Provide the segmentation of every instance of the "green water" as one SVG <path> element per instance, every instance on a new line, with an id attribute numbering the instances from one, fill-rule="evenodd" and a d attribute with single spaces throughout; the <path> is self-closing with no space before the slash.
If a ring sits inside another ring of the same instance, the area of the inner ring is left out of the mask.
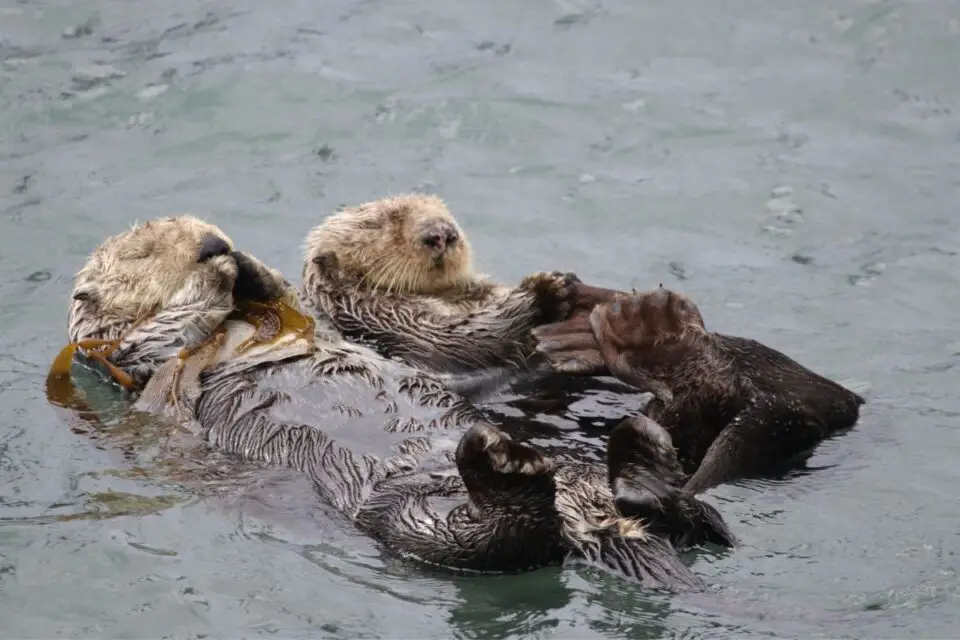
<path id="1" fill-rule="evenodd" d="M 796 0 L 707 2 L 557 1 L 458 3 L 347 1 L 0 1 L 0 627 L 5 638 L 472 637 L 761 637 L 944 638 L 960 636 L 960 506 L 957 501 L 960 411 L 960 5 L 953 0 L 914 2 Z M 756 338 L 865 393 L 869 400 L 858 429 L 819 448 L 809 471 L 778 482 L 743 482 L 708 493 L 745 544 L 734 553 L 690 559 L 712 589 L 700 596 L 666 597 L 582 568 L 557 568 L 509 578 L 451 578 L 397 563 L 311 505 L 310 487 L 283 473 L 267 474 L 240 498 L 207 499 L 124 472 L 129 463 L 72 431 L 43 399 L 42 376 L 65 339 L 66 302 L 72 276 L 97 242 L 141 219 L 191 210 L 224 227 L 237 243 L 298 279 L 305 232 L 333 208 L 411 189 L 439 192 L 467 228 L 484 270 L 510 282 L 542 268 L 572 270 L 593 283 L 622 288 L 666 284 L 694 297 L 711 328 Z"/>

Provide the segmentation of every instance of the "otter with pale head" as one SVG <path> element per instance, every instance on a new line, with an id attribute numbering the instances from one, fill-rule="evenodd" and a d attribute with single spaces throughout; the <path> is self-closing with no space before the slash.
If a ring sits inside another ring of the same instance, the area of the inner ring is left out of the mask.
<path id="1" fill-rule="evenodd" d="M 688 297 L 662 287 L 651 292 L 620 295 L 613 301 L 595 306 L 586 323 L 582 318 L 537 329 L 538 350 L 549 358 L 557 371 L 579 374 L 607 372 L 641 391 L 655 395 L 645 412 L 665 427 L 676 444 L 680 461 L 689 477 L 684 489 L 696 493 L 718 484 L 783 469 L 785 465 L 812 451 L 823 439 L 856 423 L 863 398 L 758 341 L 708 331 L 698 308 Z"/>
<path id="2" fill-rule="evenodd" d="M 342 210 L 327 218 L 308 235 L 301 296 L 317 315 L 327 317 L 346 338 L 370 344 L 381 354 L 433 372 L 460 373 L 500 367 L 524 371 L 535 354 L 535 343 L 529 330 L 543 324 L 565 320 L 588 295 L 611 293 L 582 284 L 573 274 L 539 272 L 523 279 L 517 287 L 510 287 L 473 272 L 470 241 L 441 199 L 433 195 L 405 195 L 378 200 Z"/>
<path id="3" fill-rule="evenodd" d="M 281 275 L 240 250 L 217 228 L 185 215 L 147 223 L 104 241 L 79 273 L 69 313 L 70 337 L 81 351 L 100 362 L 123 385 L 142 390 L 137 402 L 141 411 L 173 411 L 214 451 L 298 470 L 311 480 L 321 498 L 394 553 L 440 567 L 481 572 L 522 571 L 573 559 L 586 560 L 645 584 L 692 589 L 703 585 L 680 561 L 675 549 L 710 541 L 730 546 L 735 541 L 718 513 L 673 484 L 676 463 L 669 437 L 652 424 L 626 420 L 618 429 L 620 446 L 607 464 L 560 461 L 512 439 L 482 417 L 478 409 L 425 373 L 319 330 L 299 312 Z M 69 372 L 69 360 L 58 358 L 47 382 L 53 401 Z"/>

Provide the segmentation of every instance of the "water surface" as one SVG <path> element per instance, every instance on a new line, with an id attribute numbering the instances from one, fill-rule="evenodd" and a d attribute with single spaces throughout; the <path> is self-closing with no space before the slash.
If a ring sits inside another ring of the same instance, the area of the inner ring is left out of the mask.
<path id="1" fill-rule="evenodd" d="M 6 638 L 304 637 L 955 637 L 960 624 L 960 508 L 956 501 L 960 372 L 960 65 L 960 8 L 954 1 L 642 2 L 623 0 L 457 3 L 342 0 L 128 2 L 0 0 L 0 617 Z M 123 472 L 131 463 L 70 430 L 43 398 L 44 371 L 65 339 L 66 303 L 72 276 L 97 242 L 138 220 L 190 210 L 224 227 L 237 243 L 298 279 L 305 232 L 334 208 L 412 189 L 440 193 L 465 225 L 485 271 L 510 282 L 541 269 L 567 269 L 598 285 L 646 288 L 662 282 L 695 298 L 711 328 L 757 338 L 864 392 L 869 400 L 858 429 L 819 448 L 808 471 L 777 482 L 741 482 L 708 492 L 745 544 L 737 552 L 690 558 L 712 590 L 695 598 L 659 596 L 584 568 L 556 568 L 514 577 L 471 579 L 429 573 L 382 556 L 374 545 L 313 507 L 309 487 L 283 473 L 267 474 L 242 499 L 201 499 L 189 491 Z"/>

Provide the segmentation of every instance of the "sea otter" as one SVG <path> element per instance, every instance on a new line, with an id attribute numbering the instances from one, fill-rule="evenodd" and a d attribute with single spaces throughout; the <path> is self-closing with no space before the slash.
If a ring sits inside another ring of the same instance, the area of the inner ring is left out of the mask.
<path id="1" fill-rule="evenodd" d="M 650 292 L 619 295 L 616 299 L 596 306 L 590 315 L 535 329 L 539 351 L 550 359 L 557 370 L 575 373 L 608 372 L 638 389 L 655 395 L 645 413 L 669 430 L 688 478 L 684 487 L 695 493 L 725 482 L 778 469 L 810 451 L 827 436 L 856 424 L 864 398 L 797 363 L 787 356 L 756 341 L 707 331 L 699 309 L 689 298 L 661 286 Z"/>
<path id="2" fill-rule="evenodd" d="M 675 549 L 710 541 L 731 547 L 736 541 L 717 512 L 675 485 L 676 460 L 668 436 L 653 423 L 628 419 L 617 429 L 619 444 L 606 465 L 555 460 L 513 439 L 484 419 L 476 408 L 429 375 L 316 329 L 313 319 L 300 314 L 290 286 L 278 273 L 242 251 L 218 228 L 186 215 L 152 221 L 105 240 L 78 273 L 69 312 L 69 338 L 129 389 L 142 388 L 136 407 L 144 411 L 170 411 L 201 436 L 210 448 L 248 459 L 294 468 L 310 477 L 319 495 L 392 552 L 437 566 L 479 572 L 519 571 L 580 558 L 649 585 L 694 589 L 703 585 L 680 561 Z M 48 389 L 62 389 L 68 368 L 59 357 L 48 379 Z"/>
<path id="3" fill-rule="evenodd" d="M 538 273 L 525 278 L 514 288 L 473 272 L 471 247 L 467 236 L 439 196 L 414 194 L 385 198 L 342 210 L 326 218 L 308 234 L 300 296 L 316 313 L 328 317 L 347 340 L 365 342 L 382 354 L 435 373 L 470 373 L 498 368 L 513 372 L 529 370 L 536 357 L 531 328 L 565 319 L 580 306 L 610 298 L 614 292 L 587 286 L 571 273 Z"/>

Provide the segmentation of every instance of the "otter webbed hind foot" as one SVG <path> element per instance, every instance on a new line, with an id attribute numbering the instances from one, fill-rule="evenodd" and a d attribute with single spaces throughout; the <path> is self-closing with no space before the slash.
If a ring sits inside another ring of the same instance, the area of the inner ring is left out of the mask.
<path id="1" fill-rule="evenodd" d="M 683 475 L 676 457 L 669 434 L 652 420 L 643 416 L 626 418 L 611 431 L 607 446 L 608 478 L 617 508 L 625 516 L 655 521 L 676 501 Z"/>
<path id="2" fill-rule="evenodd" d="M 492 424 L 482 423 L 470 428 L 460 440 L 456 453 L 456 464 L 472 503 L 478 507 L 495 507 L 524 513 L 528 508 L 554 510 L 555 487 L 553 481 L 554 461 L 535 450 L 512 440 L 503 432 Z"/>
<path id="3" fill-rule="evenodd" d="M 718 511 L 683 488 L 684 475 L 669 434 L 664 428 L 649 418 L 639 416 L 625 419 L 611 433 L 607 445 L 608 478 L 616 507 L 623 516 L 643 521 L 650 532 L 669 539 L 679 550 L 709 542 L 725 547 L 736 547 L 738 542 Z"/>
<path id="4" fill-rule="evenodd" d="M 586 376 L 598 376 L 607 374 L 607 368 L 598 348 L 590 322 L 590 313 L 582 313 L 560 322 L 543 325 L 532 330 L 533 336 L 537 342 L 536 352 L 545 358 L 553 371 L 569 375 Z"/>
<path id="5" fill-rule="evenodd" d="M 486 573 L 510 573 L 559 564 L 565 555 L 555 503 L 554 462 L 532 449 L 512 440 L 491 424 L 476 424 L 462 436 L 455 454 L 459 476 L 430 474 L 432 479 L 425 483 L 421 474 L 396 474 L 376 483 L 372 495 L 361 504 L 357 517 L 358 525 L 382 539 L 395 553 L 450 570 Z M 461 501 L 465 487 L 468 500 Z"/>

